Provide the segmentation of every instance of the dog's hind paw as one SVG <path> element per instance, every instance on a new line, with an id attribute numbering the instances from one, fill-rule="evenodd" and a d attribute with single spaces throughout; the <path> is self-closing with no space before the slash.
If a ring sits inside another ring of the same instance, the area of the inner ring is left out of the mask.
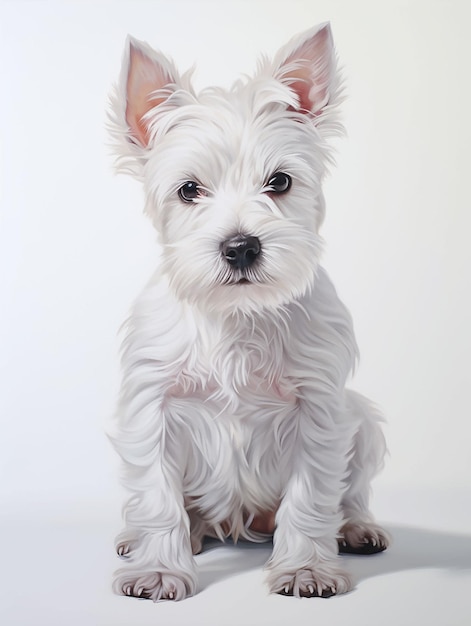
<path id="1" fill-rule="evenodd" d="M 339 594 L 348 592 L 352 587 L 350 579 L 347 573 L 340 570 L 326 571 L 328 570 L 320 571 L 316 569 L 301 569 L 294 573 L 279 574 L 273 577 L 274 572 L 270 573 L 269 580 L 270 591 L 277 594 L 300 597 L 316 597 L 327 598 Z"/>
<path id="2" fill-rule="evenodd" d="M 154 602 L 166 600 L 172 600 L 176 601 L 181 600 L 195 593 L 196 587 L 196 580 L 193 574 L 180 572 L 176 573 L 164 572 L 166 573 L 138 571 L 132 572 L 125 570 L 121 570 L 117 572 L 113 587 L 117 594 L 154 600 Z"/>
<path id="3" fill-rule="evenodd" d="M 362 522 L 358 523 L 350 522 L 341 527 L 341 535 L 338 540 L 339 552 L 347 554 L 370 555 L 385 551 L 390 544 L 390 538 L 388 533 L 378 525 L 370 522 Z"/>

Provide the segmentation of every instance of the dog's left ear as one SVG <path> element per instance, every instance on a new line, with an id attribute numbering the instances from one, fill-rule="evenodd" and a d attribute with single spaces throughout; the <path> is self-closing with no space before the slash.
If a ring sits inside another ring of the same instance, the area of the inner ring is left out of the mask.
<path id="1" fill-rule="evenodd" d="M 333 105 L 338 87 L 338 79 L 336 67 L 336 58 L 330 24 L 325 22 L 297 36 L 278 52 L 273 63 L 274 77 L 287 86 L 294 92 L 297 100 L 297 110 L 319 116 L 327 105 Z"/>

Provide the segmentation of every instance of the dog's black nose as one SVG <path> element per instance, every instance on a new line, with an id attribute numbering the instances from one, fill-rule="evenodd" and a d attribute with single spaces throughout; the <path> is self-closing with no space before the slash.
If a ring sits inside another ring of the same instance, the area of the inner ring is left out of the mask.
<path id="1" fill-rule="evenodd" d="M 243 269 L 249 266 L 255 261 L 261 250 L 260 240 L 254 236 L 247 236 L 238 234 L 221 243 L 221 250 L 224 257 L 230 265 L 239 269 Z"/>

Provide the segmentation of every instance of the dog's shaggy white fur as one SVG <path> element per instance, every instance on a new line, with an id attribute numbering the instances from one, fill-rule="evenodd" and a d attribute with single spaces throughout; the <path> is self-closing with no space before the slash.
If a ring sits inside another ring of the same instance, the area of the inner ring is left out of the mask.
<path id="1" fill-rule="evenodd" d="M 381 552 L 388 544 L 387 534 L 375 524 L 368 510 L 369 485 L 382 462 L 385 447 L 377 412 L 366 399 L 344 388 L 357 354 L 350 316 L 319 263 L 323 243 L 318 233 L 325 213 L 321 183 L 331 158 L 327 140 L 341 129 L 335 112 L 341 95 L 330 27 L 325 23 L 293 39 L 271 62 L 262 61 L 254 78 L 236 83 L 230 91 L 212 88 L 195 95 L 188 74 L 180 77 L 171 61 L 145 44 L 128 39 L 121 79 L 113 95 L 111 122 L 120 169 L 133 174 L 145 184 L 146 209 L 159 234 L 161 249 L 160 267 L 137 300 L 128 321 L 122 357 L 124 373 L 114 444 L 125 463 L 125 485 L 133 493 L 125 508 L 125 527 L 116 544 L 125 566 L 115 575 L 116 592 L 159 600 L 184 598 L 197 590 L 196 566 L 192 554 L 200 551 L 204 534 L 264 541 L 273 535 L 273 552 L 267 566 L 270 591 L 301 596 L 327 596 L 348 591 L 352 583 L 339 564 L 338 551 Z"/>

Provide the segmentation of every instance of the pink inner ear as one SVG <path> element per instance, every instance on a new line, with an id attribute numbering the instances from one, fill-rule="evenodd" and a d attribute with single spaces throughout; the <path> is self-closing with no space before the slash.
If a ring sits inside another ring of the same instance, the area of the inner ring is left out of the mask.
<path id="1" fill-rule="evenodd" d="M 314 104 L 310 97 L 311 87 L 311 77 L 309 71 L 297 70 L 299 71 L 294 71 L 289 74 L 290 81 L 289 86 L 295 92 L 298 97 L 299 103 L 299 109 L 302 111 L 312 111 Z"/>
<path id="2" fill-rule="evenodd" d="M 130 58 L 126 89 L 127 96 L 126 119 L 132 134 L 143 146 L 148 147 L 150 139 L 149 128 L 143 117 L 152 109 L 165 101 L 167 97 L 157 98 L 151 98 L 151 94 L 157 90 L 162 89 L 174 81 L 162 66 L 131 44 L 130 51 Z"/>
<path id="3" fill-rule="evenodd" d="M 284 80 L 288 78 L 290 87 L 296 94 L 299 100 L 299 108 L 314 114 L 319 114 L 329 101 L 329 86 L 333 65 L 333 45 L 330 28 L 327 24 L 298 47 L 286 60 L 284 64 L 299 63 L 299 67 L 290 71 L 283 75 Z"/>

